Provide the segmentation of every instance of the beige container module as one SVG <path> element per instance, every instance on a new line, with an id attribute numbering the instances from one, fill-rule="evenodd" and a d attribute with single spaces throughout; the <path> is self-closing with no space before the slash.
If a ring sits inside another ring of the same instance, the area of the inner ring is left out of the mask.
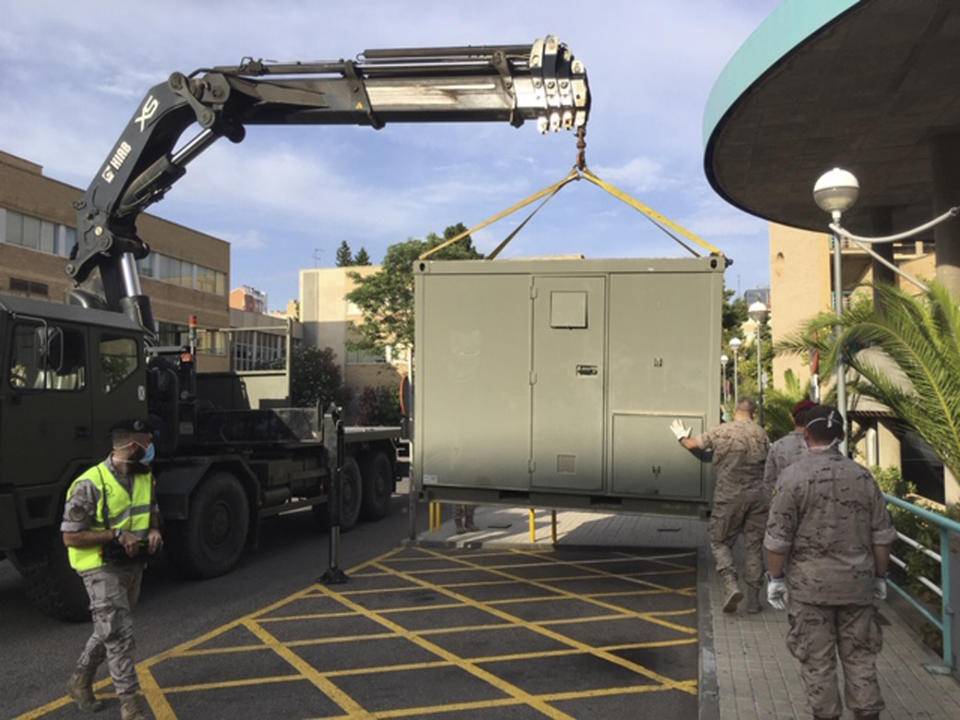
<path id="1" fill-rule="evenodd" d="M 672 514 L 700 514 L 708 508 L 713 486 L 712 466 L 680 447 L 667 426 L 678 416 L 697 433 L 720 423 L 720 362 L 723 256 L 664 259 L 418 261 L 415 266 L 415 310 L 413 478 L 428 499 L 455 502 L 500 503 L 527 506 L 615 509 Z"/>

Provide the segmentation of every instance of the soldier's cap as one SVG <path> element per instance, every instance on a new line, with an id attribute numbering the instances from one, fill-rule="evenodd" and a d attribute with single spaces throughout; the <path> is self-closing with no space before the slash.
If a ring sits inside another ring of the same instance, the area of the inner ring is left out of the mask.
<path id="1" fill-rule="evenodd" d="M 119 421 L 113 424 L 110 429 L 111 432 L 121 432 L 152 433 L 154 429 L 148 420 L 140 418 L 127 418 Z"/>
<path id="2" fill-rule="evenodd" d="M 795 422 L 799 422 L 800 414 L 816 406 L 814 402 L 808 398 L 805 398 L 798 403 L 797 402 L 792 411 L 792 415 Z"/>

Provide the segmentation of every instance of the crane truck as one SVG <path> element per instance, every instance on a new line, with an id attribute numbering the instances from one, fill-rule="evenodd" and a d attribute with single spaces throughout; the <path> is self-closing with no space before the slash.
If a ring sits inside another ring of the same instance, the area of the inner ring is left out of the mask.
<path id="1" fill-rule="evenodd" d="M 88 603 L 82 584 L 69 567 L 58 529 L 66 490 L 73 478 L 102 458 L 110 425 L 123 417 L 148 416 L 156 429 L 157 457 L 153 466 L 171 562 L 192 577 L 213 577 L 229 571 L 256 540 L 259 519 L 304 505 L 326 510 L 336 473 L 342 478 L 340 526 L 348 529 L 361 514 L 374 519 L 386 514 L 399 467 L 394 450 L 399 428 L 346 428 L 337 434 L 335 417 L 320 408 L 279 408 L 257 400 L 251 379 L 239 373 L 198 374 L 190 346 L 159 346 L 149 297 L 143 291 L 137 265 L 151 250 L 137 235 L 137 217 L 185 174 L 187 165 L 221 137 L 239 144 L 249 125 L 352 124 L 380 128 L 392 122 L 535 122 L 541 132 L 584 129 L 590 107 L 585 67 L 564 44 L 551 35 L 531 44 L 364 51 L 356 60 L 284 64 L 246 58 L 238 65 L 174 74 L 148 91 L 81 199 L 76 202 L 76 241 L 64 270 L 73 282 L 64 304 L 0 295 L 0 551 L 9 557 L 25 579 L 28 596 L 42 612 L 65 619 L 83 619 Z M 180 140 L 195 125 L 200 131 L 185 141 Z"/>

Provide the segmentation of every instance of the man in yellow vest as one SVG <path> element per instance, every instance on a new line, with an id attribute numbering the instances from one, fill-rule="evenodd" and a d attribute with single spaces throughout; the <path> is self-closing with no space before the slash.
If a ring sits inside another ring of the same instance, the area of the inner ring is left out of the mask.
<path id="1" fill-rule="evenodd" d="M 86 471 L 74 481 L 68 491 L 61 529 L 71 565 L 83 579 L 89 598 L 94 628 L 67 686 L 68 693 L 82 710 L 97 711 L 103 705 L 93 694 L 92 681 L 98 667 L 105 658 L 121 704 L 121 720 L 147 720 L 135 668 L 132 613 L 139 597 L 146 555 L 155 553 L 162 545 L 153 478 L 149 465 L 155 455 L 150 425 L 138 418 L 117 423 L 112 429 L 112 451 L 104 461 Z"/>

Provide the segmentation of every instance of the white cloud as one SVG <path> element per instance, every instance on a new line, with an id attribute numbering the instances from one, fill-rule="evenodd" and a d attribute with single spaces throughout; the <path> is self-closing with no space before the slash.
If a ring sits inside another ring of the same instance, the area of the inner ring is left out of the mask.
<path id="1" fill-rule="evenodd" d="M 663 176 L 663 165 L 658 161 L 646 156 L 639 156 L 631 159 L 621 166 L 611 166 L 599 165 L 594 168 L 595 173 L 601 178 L 615 184 L 622 185 L 634 192 L 642 193 L 663 188 L 673 183 Z"/>
<path id="2" fill-rule="evenodd" d="M 209 233 L 230 243 L 234 249 L 257 250 L 264 248 L 265 244 L 258 230 L 251 230 L 241 233 L 236 233 L 232 231 L 218 231 L 214 230 Z"/>

